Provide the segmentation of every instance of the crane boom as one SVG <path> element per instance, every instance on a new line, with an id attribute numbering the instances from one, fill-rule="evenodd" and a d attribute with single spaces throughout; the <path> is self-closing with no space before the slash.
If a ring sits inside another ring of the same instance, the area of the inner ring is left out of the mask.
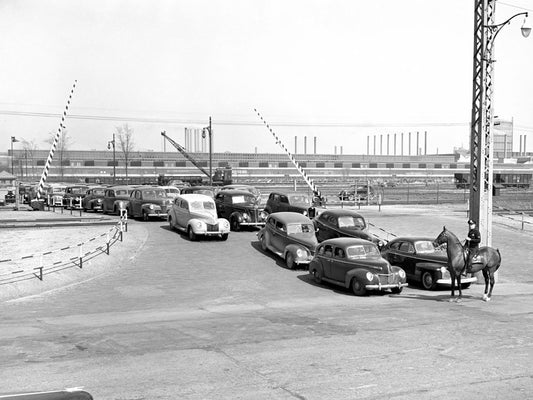
<path id="1" fill-rule="evenodd" d="M 180 153 L 196 167 L 203 173 L 208 177 L 211 178 L 209 172 L 204 169 L 192 156 L 190 156 L 183 146 L 182 146 L 169 137 L 167 136 L 165 131 L 162 131 L 161 134 L 164 138 L 170 142 Z"/>

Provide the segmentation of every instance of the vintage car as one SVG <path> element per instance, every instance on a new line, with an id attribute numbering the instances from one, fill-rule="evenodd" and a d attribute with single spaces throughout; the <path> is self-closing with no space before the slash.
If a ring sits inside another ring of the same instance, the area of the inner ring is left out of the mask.
<path id="1" fill-rule="evenodd" d="M 338 196 L 340 201 L 356 201 L 361 202 L 371 200 L 375 197 L 374 189 L 370 186 L 366 185 L 355 186 L 355 185 L 350 188 L 341 191 Z"/>
<path id="2" fill-rule="evenodd" d="M 236 190 L 224 190 L 218 192 L 215 197 L 217 212 L 219 217 L 229 219 L 232 231 L 238 231 L 243 227 L 252 227 L 250 226 L 260 227 L 265 225 L 267 214 L 258 204 L 254 195 L 248 191 Z"/>
<path id="3" fill-rule="evenodd" d="M 106 188 L 104 195 L 102 206 L 102 210 L 104 214 L 110 213 L 120 215 L 121 210 L 127 210 L 129 203 L 130 195 L 134 188 L 133 186 L 129 186 L 115 186 Z"/>
<path id="4" fill-rule="evenodd" d="M 287 268 L 292 269 L 298 266 L 309 264 L 311 261 L 316 247 L 318 243 L 315 234 L 313 223 L 309 218 L 301 214 L 292 212 L 277 212 L 269 215 L 266 224 L 257 234 L 263 251 L 271 251 L 285 260 Z"/>
<path id="5" fill-rule="evenodd" d="M 374 243 L 380 248 L 386 243 L 383 240 L 368 232 L 368 227 L 363 216 L 355 211 L 344 209 L 329 209 L 314 217 L 313 222 L 317 231 L 316 235 L 319 242 L 329 239 L 339 237 L 349 237 L 365 239 Z"/>
<path id="6" fill-rule="evenodd" d="M 174 186 L 160 186 L 167 194 L 168 197 L 172 199 L 175 199 L 180 193 L 180 189 Z"/>
<path id="7" fill-rule="evenodd" d="M 261 199 L 261 192 L 255 187 L 250 185 L 242 184 L 232 184 L 230 185 L 226 185 L 222 186 L 219 190 L 221 191 L 226 190 L 243 190 L 252 193 L 259 203 Z"/>
<path id="8" fill-rule="evenodd" d="M 209 196 L 201 194 L 185 194 L 177 196 L 168 212 L 168 221 L 171 230 L 176 229 L 187 234 L 190 240 L 194 241 L 200 236 L 218 236 L 222 240 L 227 240 L 230 230 L 230 224 L 228 220 L 224 218 L 218 218 L 216 207 L 214 200 Z"/>
<path id="9" fill-rule="evenodd" d="M 451 286 L 451 278 L 447 269 L 448 259 L 446 250 L 435 247 L 432 238 L 416 237 L 399 237 L 390 241 L 382 248 L 381 252 L 382 256 L 392 264 L 400 267 L 405 270 L 409 282 L 420 284 L 424 289 L 431 290 L 435 289 L 439 286 Z M 461 279 L 462 287 L 465 288 L 478 279 L 468 273 L 467 276 Z"/>
<path id="10" fill-rule="evenodd" d="M 59 207 L 63 206 L 63 199 L 66 189 L 66 185 L 56 184 L 51 184 L 45 187 L 44 201 L 46 205 L 53 206 L 59 206 Z"/>
<path id="11" fill-rule="evenodd" d="M 129 202 L 127 209 L 128 215 L 132 218 L 141 218 L 146 221 L 153 217 L 164 219 L 166 219 L 168 215 L 168 210 L 173 203 L 172 199 L 168 198 L 166 193 L 162 188 L 151 186 L 141 186 L 133 189 L 130 195 Z"/>
<path id="12" fill-rule="evenodd" d="M 65 188 L 65 193 L 63 197 L 63 207 L 67 208 L 80 209 L 82 206 L 82 199 L 84 198 L 89 187 L 88 185 L 79 184 L 77 185 L 70 185 Z"/>
<path id="13" fill-rule="evenodd" d="M 15 203 L 16 202 L 16 198 L 15 191 L 16 191 L 15 187 L 8 187 L 4 196 L 4 200 L 5 204 Z"/>
<path id="14" fill-rule="evenodd" d="M 405 273 L 402 268 L 390 264 L 386 259 L 382 258 L 378 248 L 375 244 L 363 239 L 353 238 L 337 238 L 326 240 L 318 246 L 313 259 L 309 265 L 309 272 L 317 283 L 324 281 L 352 289 L 354 294 L 360 296 L 364 295 L 370 290 L 390 290 L 395 294 L 401 293 L 403 287 L 407 286 Z"/>
<path id="15" fill-rule="evenodd" d="M 86 194 L 82 201 L 82 207 L 83 211 L 102 211 L 102 206 L 106 187 L 92 187 L 86 191 Z"/>
<path id="16" fill-rule="evenodd" d="M 214 199 L 215 195 L 215 190 L 210 186 L 191 186 L 189 187 L 185 187 L 181 189 L 180 190 L 180 194 L 202 194 L 207 195 Z"/>
<path id="17" fill-rule="evenodd" d="M 305 193 L 297 192 L 283 192 L 277 191 L 275 192 L 271 192 L 266 203 L 265 210 L 267 213 L 284 212 L 289 211 L 299 213 L 312 218 L 316 215 L 316 209 L 312 203 L 310 196 Z"/>

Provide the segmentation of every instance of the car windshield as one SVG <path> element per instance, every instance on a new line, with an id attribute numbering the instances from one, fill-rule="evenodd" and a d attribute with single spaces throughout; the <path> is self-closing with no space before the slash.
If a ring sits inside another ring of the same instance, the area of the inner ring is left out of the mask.
<path id="1" fill-rule="evenodd" d="M 214 202 L 204 201 L 194 201 L 190 203 L 190 210 L 193 211 L 210 210 L 214 210 L 215 208 Z"/>
<path id="2" fill-rule="evenodd" d="M 93 195 L 104 195 L 104 193 L 105 189 L 101 188 L 103 189 L 94 189 L 93 191 Z"/>
<path id="3" fill-rule="evenodd" d="M 81 194 L 85 192 L 86 188 L 76 187 L 72 187 L 70 191 L 71 193 L 76 194 Z"/>
<path id="4" fill-rule="evenodd" d="M 143 191 L 143 198 L 150 198 L 154 199 L 161 198 L 166 198 L 166 193 L 164 190 L 160 189 L 155 189 L 157 190 L 147 190 Z"/>
<path id="5" fill-rule="evenodd" d="M 429 241 L 419 241 L 415 243 L 415 248 L 417 253 L 432 253 L 436 251 L 433 242 L 428 240 Z"/>
<path id="6" fill-rule="evenodd" d="M 207 195 L 211 197 L 214 197 L 214 192 L 210 190 L 206 189 L 197 189 L 199 190 L 194 190 L 189 193 L 200 194 L 202 194 Z"/>
<path id="7" fill-rule="evenodd" d="M 65 189 L 64 187 L 53 187 L 52 190 L 53 193 L 64 193 Z"/>
<path id="8" fill-rule="evenodd" d="M 288 224 L 287 227 L 287 234 L 291 236 L 296 235 L 300 235 L 307 236 L 311 234 L 314 235 L 314 228 L 312 224 L 298 223 L 296 224 Z"/>
<path id="9" fill-rule="evenodd" d="M 380 255 L 378 248 L 374 244 L 369 243 L 369 244 L 351 246 L 346 249 L 347 257 L 351 259 L 358 259 L 370 257 L 375 257 Z"/>
<path id="10" fill-rule="evenodd" d="M 131 192 L 131 190 L 126 190 L 122 189 L 124 190 L 116 190 L 115 192 L 115 196 L 126 196 L 130 194 Z"/>
<path id="11" fill-rule="evenodd" d="M 358 229 L 360 230 L 365 228 L 365 222 L 363 218 L 362 217 L 346 216 L 339 216 L 338 219 L 338 224 L 339 228 L 347 228 Z"/>
<path id="12" fill-rule="evenodd" d="M 231 197 L 232 204 L 244 204 L 251 205 L 255 204 L 256 200 L 254 196 L 250 195 L 239 195 Z"/>
<path id="13" fill-rule="evenodd" d="M 288 196 L 289 198 L 289 203 L 292 204 L 310 204 L 310 200 L 308 196 L 300 194 L 293 194 Z"/>
<path id="14" fill-rule="evenodd" d="M 170 193 L 179 194 L 179 190 L 176 188 L 167 188 L 164 190 L 168 193 Z"/>

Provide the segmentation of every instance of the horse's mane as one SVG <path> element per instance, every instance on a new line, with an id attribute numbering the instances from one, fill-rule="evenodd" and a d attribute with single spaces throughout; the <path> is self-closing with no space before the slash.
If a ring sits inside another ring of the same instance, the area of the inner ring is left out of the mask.
<path id="1" fill-rule="evenodd" d="M 458 238 L 454 233 L 444 227 L 442 233 L 440 234 L 446 233 L 449 239 L 457 244 L 462 247 L 461 241 Z"/>

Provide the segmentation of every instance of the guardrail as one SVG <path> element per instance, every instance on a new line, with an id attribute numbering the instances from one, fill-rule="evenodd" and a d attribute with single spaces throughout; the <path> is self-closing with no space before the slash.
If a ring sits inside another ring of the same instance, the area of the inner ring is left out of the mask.
<path id="1" fill-rule="evenodd" d="M 498 206 L 493 206 L 493 212 L 499 216 L 499 217 L 507 219 L 515 222 L 519 222 L 521 225 L 521 230 L 525 230 L 525 225 L 532 225 L 533 227 L 533 222 L 525 220 L 526 217 L 531 217 L 533 216 L 522 211 L 511 210 L 504 207 Z M 520 219 L 514 218 L 514 217 L 519 215 Z"/>
<path id="2" fill-rule="evenodd" d="M 123 212 L 117 224 L 106 232 L 79 243 L 44 252 L 26 255 L 19 257 L 0 260 L 0 285 L 8 284 L 36 278 L 43 282 L 44 276 L 70 268 L 76 267 L 82 269 L 85 262 L 99 255 L 104 254 L 110 255 L 111 247 L 118 242 L 122 242 L 124 232 L 127 232 L 127 213 Z M 60 260 L 46 264 L 45 257 L 58 253 L 71 251 L 77 249 L 78 254 L 74 256 L 67 256 Z M 30 262 L 37 259 L 33 266 L 8 270 L 9 263 L 13 263 L 21 261 L 26 262 Z"/>

